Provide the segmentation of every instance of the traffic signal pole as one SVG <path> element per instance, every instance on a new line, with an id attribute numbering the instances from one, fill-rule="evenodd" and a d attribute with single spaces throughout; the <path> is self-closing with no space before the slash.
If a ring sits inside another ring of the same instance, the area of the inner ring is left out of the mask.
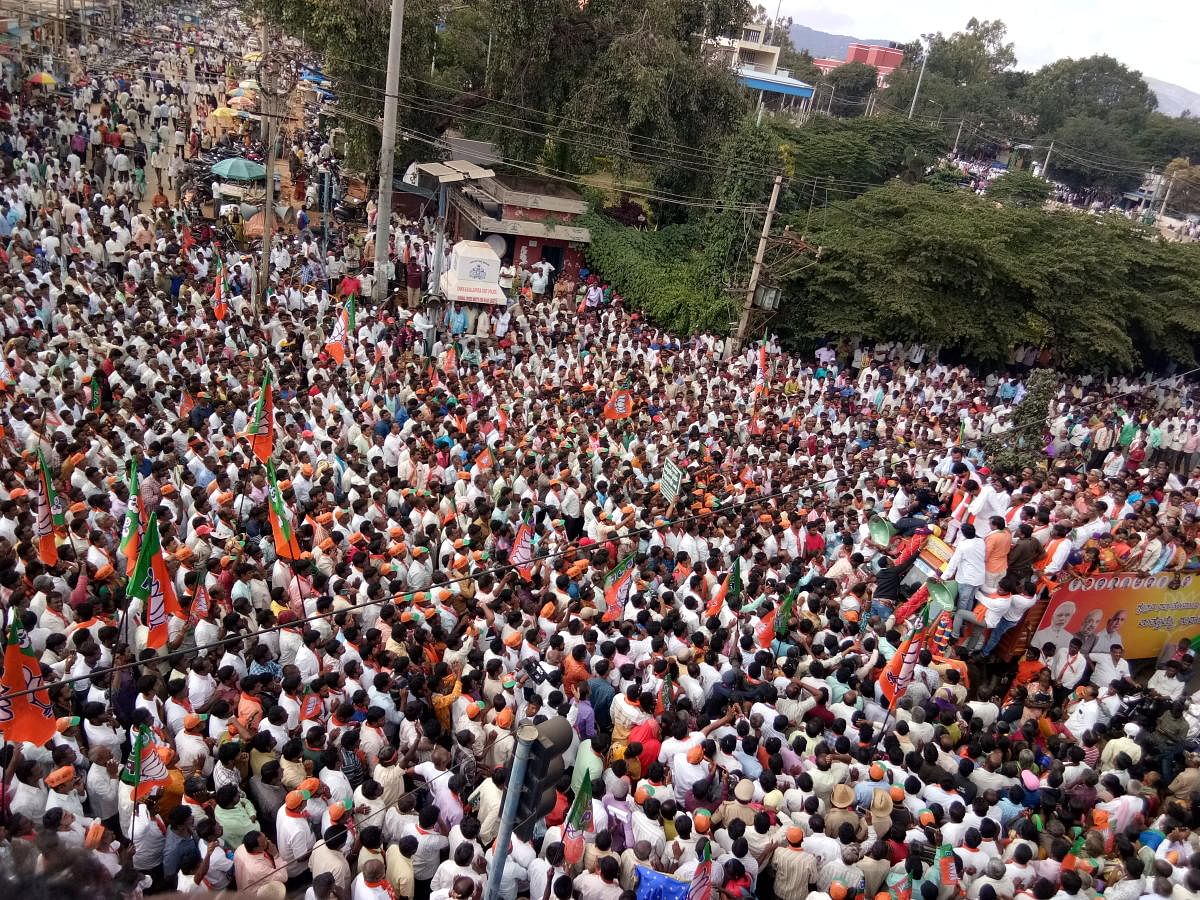
<path id="1" fill-rule="evenodd" d="M 502 875 L 508 855 L 522 787 L 533 745 L 539 734 L 536 726 L 526 724 L 517 733 L 518 743 L 515 751 L 501 814 L 498 834 L 494 846 L 494 852 L 485 893 L 484 900 L 499 900 Z"/>

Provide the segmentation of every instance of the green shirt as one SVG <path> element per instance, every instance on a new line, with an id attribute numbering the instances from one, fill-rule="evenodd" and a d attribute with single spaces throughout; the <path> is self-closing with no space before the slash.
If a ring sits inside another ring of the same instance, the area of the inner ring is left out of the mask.
<path id="1" fill-rule="evenodd" d="M 249 800 L 243 796 L 231 809 L 225 809 L 219 805 L 215 805 L 215 817 L 217 822 L 223 830 L 223 838 L 231 846 L 236 847 L 241 846 L 245 834 L 253 830 L 260 830 L 259 824 L 256 820 L 255 809 Z"/>

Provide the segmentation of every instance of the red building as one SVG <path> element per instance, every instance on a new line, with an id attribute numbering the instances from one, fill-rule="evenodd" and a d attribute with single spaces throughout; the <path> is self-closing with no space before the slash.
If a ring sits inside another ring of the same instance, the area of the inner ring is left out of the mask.
<path id="1" fill-rule="evenodd" d="M 896 46 L 883 46 L 855 43 L 850 43 L 847 50 L 846 59 L 818 58 L 813 59 L 814 65 L 826 75 L 835 69 L 850 62 L 860 62 L 875 67 L 878 72 L 877 82 L 880 87 L 886 86 L 888 78 L 903 61 L 903 50 Z"/>

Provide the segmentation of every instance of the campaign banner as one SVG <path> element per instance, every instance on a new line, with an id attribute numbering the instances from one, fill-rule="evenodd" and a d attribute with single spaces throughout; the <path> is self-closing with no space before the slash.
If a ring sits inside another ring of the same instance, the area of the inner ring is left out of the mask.
<path id="1" fill-rule="evenodd" d="M 1200 580 L 1190 574 L 1162 574 L 1150 576 L 1133 573 L 1111 573 L 1069 580 L 1053 590 L 1047 609 L 1029 643 L 1040 648 L 1049 641 L 1059 648 L 1067 646 L 1072 637 L 1081 637 L 1086 653 L 1120 642 L 1128 659 L 1157 658 L 1165 645 L 1200 634 Z"/>

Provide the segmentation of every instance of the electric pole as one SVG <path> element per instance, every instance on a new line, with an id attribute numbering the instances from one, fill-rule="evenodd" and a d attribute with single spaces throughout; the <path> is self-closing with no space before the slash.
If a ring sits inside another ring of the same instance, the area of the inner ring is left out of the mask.
<path id="1" fill-rule="evenodd" d="M 1041 177 L 1049 181 L 1048 168 L 1055 141 L 1052 140 L 1048 148 L 1047 153 L 1044 159 L 1042 168 Z"/>
<path id="2" fill-rule="evenodd" d="M 1172 173 L 1159 211 L 1159 216 L 1165 216 L 1169 200 L 1176 177 L 1177 173 Z"/>
<path id="3" fill-rule="evenodd" d="M 951 155 L 952 157 L 956 155 L 965 121 L 964 117 L 960 122 L 956 135 Z"/>
<path id="4" fill-rule="evenodd" d="M 761 233 L 737 328 L 727 356 L 731 357 L 741 351 L 745 342 L 755 295 L 763 266 L 764 259 L 783 179 L 780 174 L 775 177 L 763 227 Z"/>
<path id="5" fill-rule="evenodd" d="M 918 81 L 916 85 L 907 118 L 911 120 L 914 115 L 917 100 L 923 79 L 923 77 L 929 54 L 927 49 L 922 56 L 922 62 L 918 77 Z"/>
<path id="6" fill-rule="evenodd" d="M 379 168 L 379 186 L 375 227 L 374 272 L 375 278 L 373 295 L 376 301 L 384 301 L 389 283 L 386 275 L 390 237 L 391 201 L 398 112 L 398 97 L 405 0 L 392 0 L 382 128 Z"/>

